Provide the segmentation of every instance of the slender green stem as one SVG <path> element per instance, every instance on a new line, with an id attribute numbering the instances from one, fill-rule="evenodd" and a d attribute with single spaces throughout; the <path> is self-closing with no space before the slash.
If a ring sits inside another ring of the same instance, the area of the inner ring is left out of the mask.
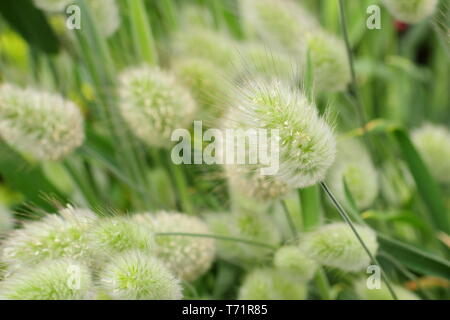
<path id="1" fill-rule="evenodd" d="M 303 229 L 307 231 L 315 227 L 319 226 L 322 222 L 322 211 L 320 203 L 320 195 L 318 186 L 311 186 L 311 187 L 300 189 L 298 191 L 302 212 L 303 225 Z"/>
<path id="2" fill-rule="evenodd" d="M 314 281 L 318 289 L 323 300 L 331 300 L 330 290 L 331 292 L 331 290 L 327 276 L 322 267 L 319 267 L 314 277 Z"/>
<path id="3" fill-rule="evenodd" d="M 219 240 L 228 241 L 239 242 L 245 244 L 256 246 L 265 247 L 274 250 L 276 249 L 276 247 L 272 245 L 256 241 L 250 240 L 231 237 L 212 234 L 187 233 L 175 232 L 158 232 L 160 233 L 155 233 L 155 236 L 179 236 L 200 237 L 211 238 Z"/>
<path id="4" fill-rule="evenodd" d="M 296 228 L 293 220 L 288 207 L 285 200 L 282 200 L 280 201 L 284 211 L 285 215 L 293 236 L 295 239 L 297 236 L 297 230 Z"/>
<path id="5" fill-rule="evenodd" d="M 383 279 L 387 286 L 389 291 L 394 299 L 397 300 L 397 296 L 394 291 L 382 268 L 380 264 L 367 247 L 354 226 L 349 216 L 345 210 L 340 204 L 325 182 L 321 182 L 321 186 L 324 191 L 330 199 L 333 204 L 336 208 L 343 219 L 349 226 L 356 237 L 368 255 L 373 264 L 377 265 L 380 267 L 382 279 Z"/>

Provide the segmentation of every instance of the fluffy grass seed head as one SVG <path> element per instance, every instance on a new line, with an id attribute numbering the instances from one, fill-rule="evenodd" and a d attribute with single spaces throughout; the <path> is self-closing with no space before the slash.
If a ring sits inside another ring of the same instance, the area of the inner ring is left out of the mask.
<path id="1" fill-rule="evenodd" d="M 418 22 L 432 15 L 435 11 L 437 7 L 439 0 L 383 0 L 384 4 L 389 11 L 395 18 L 404 22 L 413 24 Z"/>
<path id="2" fill-rule="evenodd" d="M 6 208 L 0 205 L 0 237 L 2 236 L 12 229 L 13 229 L 14 225 L 14 221 L 13 216 L 10 211 Z"/>
<path id="3" fill-rule="evenodd" d="M 378 195 L 379 190 L 378 175 L 369 155 L 363 145 L 356 140 L 350 139 L 341 139 L 338 144 L 338 150 L 336 162 L 328 172 L 327 180 L 338 198 L 342 201 L 346 201 L 344 179 L 349 189 L 358 208 L 363 209 L 371 205 Z"/>
<path id="4" fill-rule="evenodd" d="M 274 265 L 278 270 L 283 271 L 290 272 L 294 274 L 299 278 L 305 281 L 311 280 L 314 275 L 317 268 L 317 263 L 300 250 L 298 246 L 291 245 L 289 246 L 284 246 L 277 250 L 274 257 Z"/>
<path id="5" fill-rule="evenodd" d="M 48 214 L 38 221 L 25 222 L 22 228 L 13 230 L 1 244 L 2 261 L 6 263 L 10 269 L 14 270 L 24 266 L 32 266 L 36 264 L 49 259 L 68 258 L 74 260 L 90 262 L 91 255 L 86 233 L 92 226 L 96 220 L 96 215 L 89 210 L 67 207 L 58 214 Z"/>
<path id="6" fill-rule="evenodd" d="M 217 235 L 248 240 L 254 241 L 276 246 L 280 242 L 281 238 L 279 230 L 274 227 L 274 221 L 268 215 L 263 212 L 255 212 L 247 210 L 242 210 L 231 213 L 221 213 L 211 214 L 207 217 L 211 232 Z M 271 252 L 270 248 L 263 247 L 246 244 L 233 241 L 220 240 L 216 242 L 218 255 L 223 258 L 245 263 L 252 263 L 264 261 Z"/>
<path id="7" fill-rule="evenodd" d="M 154 257 L 140 251 L 129 251 L 113 256 L 110 261 L 103 269 L 99 276 L 99 280 L 100 286 L 105 293 L 115 299 L 134 300 L 178 300 L 182 298 L 182 290 L 178 279 L 174 277 L 165 264 Z"/>
<path id="8" fill-rule="evenodd" d="M 30 155 L 39 160 L 57 160 L 68 154 L 81 145 L 84 139 L 84 128 L 82 116 L 78 106 L 59 95 L 33 89 L 22 89 L 10 84 L 2 84 L 0 88 L 0 137 L 10 146 L 20 152 Z"/>
<path id="9" fill-rule="evenodd" d="M 356 291 L 361 300 L 393 300 L 392 296 L 386 285 L 382 283 L 379 289 L 373 288 L 375 289 L 369 289 L 367 285 L 367 279 L 359 279 L 354 285 Z M 398 300 L 421 300 L 417 295 L 401 286 L 393 284 L 392 283 L 392 287 L 397 296 Z"/>
<path id="10" fill-rule="evenodd" d="M 295 2 L 290 0 L 246 0 L 241 2 L 241 11 L 243 16 L 244 28 L 249 37 L 261 39 L 266 43 L 275 44 L 292 52 L 297 53 L 305 53 L 306 44 L 304 40 L 305 35 L 310 31 L 318 28 L 318 23 L 312 15 Z"/>
<path id="11" fill-rule="evenodd" d="M 86 266 L 77 261 L 69 259 L 59 259 L 57 260 L 49 260 L 35 266 L 26 267 L 14 273 L 0 283 L 0 300 L 79 300 L 88 299 L 90 293 L 93 288 L 90 272 Z"/>
<path id="12" fill-rule="evenodd" d="M 425 125 L 417 129 L 412 132 L 412 140 L 429 169 L 431 173 L 437 181 L 446 184 L 450 184 L 450 131 L 446 128 L 447 127 L 429 124 L 425 124 Z"/>
<path id="13" fill-rule="evenodd" d="M 150 252 L 154 245 L 154 237 L 152 231 L 146 226 L 134 221 L 128 217 L 122 216 L 116 216 L 118 217 L 104 218 L 98 221 L 94 227 L 89 230 L 88 238 L 90 247 L 99 258 L 104 257 L 105 259 L 116 253 L 120 253 L 131 250 L 140 250 L 144 252 Z"/>
<path id="14" fill-rule="evenodd" d="M 307 34 L 307 44 L 313 72 L 314 90 L 321 92 L 333 92 L 344 91 L 350 82 L 351 78 L 350 66 L 349 65 L 345 46 L 342 40 L 339 39 L 332 35 L 322 31 L 318 31 Z"/>
<path id="15" fill-rule="evenodd" d="M 223 109 L 223 101 L 227 101 L 231 90 L 229 83 L 226 78 L 221 69 L 211 62 L 207 60 L 196 58 L 184 58 L 180 59 L 176 59 L 173 64 L 173 69 L 179 81 L 187 87 L 201 108 L 201 112 L 205 114 L 205 117 L 216 118 L 220 117 Z"/>
<path id="16" fill-rule="evenodd" d="M 320 227 L 320 228 L 306 235 L 300 245 L 303 250 L 313 259 L 320 264 L 341 269 L 345 271 L 359 271 L 367 267 L 371 262 L 369 257 L 349 226 L 344 223 L 334 223 Z M 356 226 L 357 231 L 370 251 L 374 256 L 378 248 L 378 245 L 375 233 L 369 228 L 361 226 Z"/>
<path id="17" fill-rule="evenodd" d="M 40 9 L 43 10 L 50 12 L 60 13 L 64 12 L 65 8 L 73 2 L 72 0 L 33 0 L 34 5 Z"/>
<path id="18" fill-rule="evenodd" d="M 265 268 L 263 269 L 256 269 L 252 271 L 245 277 L 244 281 L 239 290 L 238 298 L 241 300 L 304 300 L 307 296 L 307 292 L 306 285 L 297 277 L 291 273 L 273 269 Z"/>
<path id="19" fill-rule="evenodd" d="M 95 19 L 95 23 L 98 25 L 98 29 L 101 35 L 107 38 L 113 35 L 118 29 L 121 23 L 121 18 L 119 12 L 119 8 L 117 4 L 116 0 L 89 0 L 88 4 L 92 12 L 93 18 Z"/>
<path id="20" fill-rule="evenodd" d="M 172 146 L 171 137 L 173 130 L 180 128 L 185 128 L 190 124 L 194 117 L 196 106 L 195 102 L 188 90 L 179 84 L 172 75 L 156 67 L 143 66 L 126 70 L 119 76 L 120 86 L 119 94 L 120 96 L 120 110 L 124 118 L 135 135 L 151 146 L 166 147 Z"/>
<path id="21" fill-rule="evenodd" d="M 277 172 L 271 175 L 260 175 L 261 163 L 254 165 L 245 164 L 230 165 L 230 179 L 240 181 L 231 175 L 236 173 L 244 178 L 250 178 L 255 183 L 253 188 L 248 184 L 249 188 L 238 188 L 249 195 L 261 193 L 256 187 L 266 186 L 263 190 L 262 195 L 283 192 L 289 190 L 311 186 L 323 180 L 328 169 L 334 161 L 336 149 L 333 130 L 326 120 L 319 115 L 315 106 L 297 89 L 276 80 L 269 83 L 263 81 L 255 80 L 244 86 L 237 94 L 237 100 L 227 116 L 224 127 L 234 129 L 237 133 L 240 128 L 244 135 L 250 129 L 266 129 L 269 136 L 273 130 L 278 130 L 278 135 L 279 148 L 278 153 L 267 146 L 267 149 L 271 150 L 271 157 L 278 157 L 279 167 Z M 249 143 L 245 143 L 249 153 L 255 148 L 249 148 Z M 255 147 L 259 150 L 265 146 L 259 144 Z M 267 139 L 268 146 L 271 139 Z M 264 189 L 270 189 L 265 193 Z"/>
<path id="22" fill-rule="evenodd" d="M 167 265 L 170 270 L 178 277 L 186 281 L 193 281 L 206 272 L 211 266 L 215 256 L 215 244 L 213 239 L 205 237 L 185 236 L 167 236 L 163 235 L 155 237 L 155 247 L 154 251 L 156 256 Z M 134 216 L 135 221 L 146 224 L 156 233 L 182 233 L 205 234 L 211 234 L 207 224 L 197 217 L 189 216 L 185 214 L 168 212 L 163 211 L 153 215 L 147 213 Z"/>

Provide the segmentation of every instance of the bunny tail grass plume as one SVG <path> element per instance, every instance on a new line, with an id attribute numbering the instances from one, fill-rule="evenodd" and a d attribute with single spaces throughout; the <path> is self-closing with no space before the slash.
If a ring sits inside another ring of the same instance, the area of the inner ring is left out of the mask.
<path id="1" fill-rule="evenodd" d="M 14 221 L 13 216 L 10 211 L 6 208 L 0 205 L 0 237 L 5 234 L 12 229 L 13 229 L 14 225 Z"/>
<path id="2" fill-rule="evenodd" d="M 98 26 L 98 30 L 103 37 L 107 38 L 114 34 L 118 29 L 121 23 L 121 20 L 119 12 L 119 8 L 117 4 L 116 0 L 89 0 L 87 2 L 92 12 L 91 13 L 95 21 Z"/>
<path id="3" fill-rule="evenodd" d="M 65 8 L 73 2 L 73 0 L 33 0 L 34 5 L 39 8 L 39 9 L 44 10 L 49 12 L 60 13 L 64 12 Z"/>
<path id="4" fill-rule="evenodd" d="M 338 143 L 338 152 L 336 162 L 328 172 L 327 180 L 333 190 L 340 201 L 345 202 L 346 200 L 344 180 L 348 187 L 358 208 L 363 209 L 369 207 L 373 202 L 377 196 L 379 191 L 378 178 L 377 172 L 366 149 L 357 140 L 349 139 L 341 139 Z"/>
<path id="5" fill-rule="evenodd" d="M 266 269 L 257 269 L 252 271 L 245 277 L 244 281 L 239 290 L 238 298 L 241 300 L 302 300 L 306 299 L 307 295 L 306 285 L 295 276 L 293 274 L 277 270 L 265 268 Z"/>
<path id="6" fill-rule="evenodd" d="M 313 278 L 314 275 L 317 268 L 317 263 L 310 258 L 296 246 L 292 245 L 290 246 L 284 246 L 277 250 L 274 257 L 274 265 L 278 270 L 283 271 L 290 272 L 298 277 L 304 281 L 307 281 Z"/>
<path id="7" fill-rule="evenodd" d="M 424 19 L 430 16 L 435 12 L 437 5 L 439 1 L 437 0 L 383 0 L 384 4 L 389 11 L 395 18 L 404 22 L 413 24 L 419 22 Z"/>
<path id="8" fill-rule="evenodd" d="M 299 5 L 293 1 L 287 0 L 245 0 L 241 2 L 241 10 L 243 17 L 244 28 L 248 36 L 255 38 L 261 39 L 266 43 L 273 43 L 292 52 L 304 54 L 306 51 L 306 44 L 304 40 L 305 35 L 310 31 L 319 27 L 318 23 L 313 16 Z"/>
<path id="9" fill-rule="evenodd" d="M 229 83 L 226 78 L 221 69 L 209 61 L 207 60 L 196 58 L 182 58 L 174 61 L 173 65 L 173 69 L 176 74 L 179 81 L 187 87 L 201 108 L 201 112 L 205 114 L 205 117 L 217 118 L 221 116 L 222 105 L 223 101 L 227 101 L 231 90 Z"/>
<path id="10" fill-rule="evenodd" d="M 313 73 L 314 89 L 320 92 L 333 92 L 344 91 L 347 87 L 351 80 L 351 74 L 344 42 L 332 35 L 322 31 L 318 31 L 309 34 L 307 37 L 308 48 L 312 66 Z"/>
<path id="11" fill-rule="evenodd" d="M 69 258 L 89 263 L 91 258 L 88 241 L 86 237 L 86 231 L 93 226 L 96 220 L 95 214 L 86 209 L 75 209 L 69 206 L 58 213 L 60 214 L 48 214 L 38 221 L 25 222 L 22 228 L 13 230 L 1 244 L 1 260 L 7 264 L 10 269 L 14 270 L 24 266 L 32 266 L 45 260 L 59 258 Z"/>
<path id="12" fill-rule="evenodd" d="M 412 139 L 414 143 L 433 176 L 438 181 L 445 184 L 450 184 L 450 132 L 447 127 L 429 124 L 425 124 L 421 128 L 417 129 L 412 132 Z"/>
<path id="13" fill-rule="evenodd" d="M 49 260 L 37 265 L 21 269 L 4 280 L 0 284 L 0 300 L 80 300 L 87 299 L 93 287 L 90 273 L 88 268 L 76 261 L 69 259 L 60 259 L 56 260 Z"/>
<path id="14" fill-rule="evenodd" d="M 154 252 L 157 257 L 166 264 L 171 271 L 177 276 L 183 280 L 188 281 L 193 281 L 203 274 L 210 268 L 215 256 L 215 245 L 214 240 L 210 238 L 181 235 L 160 235 L 155 237 L 155 248 Z M 161 211 L 155 215 L 147 214 L 139 214 L 134 216 L 135 221 L 148 225 L 156 233 L 181 233 L 204 234 L 211 234 L 207 225 L 199 218 L 179 213 L 165 212 Z"/>
<path id="15" fill-rule="evenodd" d="M 59 95 L 33 89 L 22 89 L 9 84 L 2 84 L 0 88 L 0 137 L 10 146 L 20 152 L 30 155 L 39 160 L 57 160 L 68 154 L 82 144 L 84 136 L 83 118 L 77 106 Z"/>
<path id="16" fill-rule="evenodd" d="M 105 266 L 100 274 L 99 279 L 100 286 L 106 294 L 116 299 L 133 300 L 178 300 L 182 298 L 182 290 L 178 279 L 176 279 L 162 262 L 153 257 L 139 251 L 130 251 L 113 256 L 110 263 Z"/>
<path id="17" fill-rule="evenodd" d="M 93 228 L 90 229 L 88 237 L 90 247 L 99 258 L 107 259 L 115 253 L 119 253 L 131 250 L 141 250 L 148 253 L 154 246 L 154 239 L 153 234 L 149 228 L 125 216 L 119 216 L 117 217 L 100 219 Z"/>
<path id="18" fill-rule="evenodd" d="M 354 285 L 356 291 L 361 300 L 394 300 L 386 285 L 381 283 L 379 289 L 375 288 L 371 289 L 368 288 L 367 279 L 359 279 Z M 417 295 L 401 286 L 397 285 L 391 285 L 397 296 L 398 300 L 421 300 Z"/>
<path id="19" fill-rule="evenodd" d="M 364 249 L 349 227 L 344 223 L 334 223 L 322 227 L 306 235 L 300 245 L 300 248 L 306 252 L 310 257 L 320 264 L 341 269 L 345 271 L 359 271 L 367 267 L 371 261 Z M 369 228 L 361 226 L 355 226 L 359 234 L 373 256 L 377 252 L 378 246 L 375 233 Z"/>
<path id="20" fill-rule="evenodd" d="M 273 227 L 275 224 L 271 217 L 263 212 L 255 212 L 247 210 L 241 210 L 234 213 L 216 213 L 208 215 L 208 223 L 213 234 L 226 237 L 242 239 L 275 246 L 281 241 L 281 236 L 279 230 Z M 222 240 L 216 242 L 218 255 L 225 259 L 234 260 L 238 262 L 248 263 L 252 263 L 264 261 L 272 251 L 270 247 L 250 245 L 246 243 Z"/>
<path id="21" fill-rule="evenodd" d="M 135 135 L 151 146 L 164 147 L 168 148 L 172 145 L 171 140 L 171 135 L 174 129 L 187 127 L 193 119 L 196 108 L 196 105 L 188 90 L 178 84 L 173 76 L 156 67 L 140 66 L 142 67 L 129 69 L 123 72 L 119 77 L 120 85 L 120 110 L 124 118 Z"/>
<path id="22" fill-rule="evenodd" d="M 309 101 L 302 92 L 279 81 L 273 81 L 269 83 L 256 80 L 245 85 L 237 94 L 237 100 L 225 119 L 225 129 L 234 129 L 236 133 L 241 132 L 243 136 L 237 138 L 251 138 L 249 133 L 258 129 L 266 129 L 266 134 L 270 136 L 267 140 L 265 145 L 260 142 L 255 146 L 245 142 L 246 154 L 250 157 L 252 153 L 267 150 L 272 161 L 276 156 L 279 163 L 277 170 L 269 175 L 262 175 L 260 168 L 268 166 L 260 163 L 227 165 L 227 171 L 232 181 L 243 181 L 240 179 L 249 179 L 253 182 L 241 186 L 232 184 L 236 188 L 249 195 L 259 195 L 262 199 L 266 194 L 280 195 L 289 190 L 311 186 L 323 180 L 328 169 L 334 161 L 336 149 L 334 135 L 331 127 L 324 118 L 320 117 L 314 104 Z M 275 151 L 271 145 L 273 138 L 277 140 L 279 148 Z M 278 130 L 278 134 L 274 136 L 274 130 Z M 232 177 L 237 174 L 243 178 Z M 258 187 L 264 187 L 261 191 Z M 254 183 L 254 187 L 250 186 Z"/>

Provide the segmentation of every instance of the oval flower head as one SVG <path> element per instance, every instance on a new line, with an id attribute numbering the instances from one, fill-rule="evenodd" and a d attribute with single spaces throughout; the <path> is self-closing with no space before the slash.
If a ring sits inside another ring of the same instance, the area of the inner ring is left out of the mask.
<path id="1" fill-rule="evenodd" d="M 320 227 L 315 231 L 307 234 L 300 245 L 301 249 L 305 251 L 309 256 L 320 264 L 341 269 L 345 271 L 360 271 L 367 267 L 371 262 L 369 257 L 349 226 L 344 223 L 334 223 Z M 378 249 L 378 245 L 375 233 L 369 228 L 360 226 L 356 226 L 357 231 L 366 245 L 370 252 L 374 255 Z"/>
<path id="2" fill-rule="evenodd" d="M 369 155 L 363 145 L 356 140 L 350 139 L 343 139 L 338 142 L 338 150 L 336 162 L 329 171 L 327 179 L 332 189 L 340 200 L 345 203 L 346 199 L 344 180 L 358 208 L 365 209 L 371 205 L 378 195 L 379 190 L 378 175 Z"/>
<path id="3" fill-rule="evenodd" d="M 11 147 L 22 153 L 30 155 L 39 160 L 57 160 L 68 154 L 81 145 L 84 139 L 84 128 L 82 116 L 78 106 L 59 95 L 33 89 L 22 89 L 9 84 L 2 84 L 0 88 L 0 137 Z"/>
<path id="4" fill-rule="evenodd" d="M 183 280 L 188 281 L 193 281 L 206 272 L 211 266 L 215 256 L 215 244 L 213 239 L 205 237 L 201 237 L 177 235 L 162 235 L 156 236 L 154 254 L 162 261 L 163 261 L 174 274 Z M 185 214 L 161 211 L 154 215 L 148 213 L 136 215 L 132 218 L 139 223 L 147 224 L 151 230 L 157 233 L 180 233 L 205 234 L 211 234 L 207 225 L 197 217 L 189 216 Z"/>
<path id="5" fill-rule="evenodd" d="M 130 251 L 118 254 L 112 257 L 110 262 L 104 266 L 99 276 L 99 283 L 101 288 L 105 294 L 119 300 L 178 300 L 182 298 L 182 290 L 178 279 L 174 277 L 165 264 L 154 257 L 139 251 Z"/>
<path id="6" fill-rule="evenodd" d="M 238 95 L 234 106 L 228 114 L 224 125 L 226 129 L 233 129 L 234 136 L 229 137 L 225 135 L 223 146 L 225 163 L 227 163 L 234 147 L 236 156 L 232 159 L 234 164 L 227 164 L 227 170 L 233 182 L 246 179 L 256 182 L 255 187 L 263 186 L 267 189 L 284 191 L 311 186 L 323 180 L 328 169 L 334 161 L 336 149 L 334 136 L 331 126 L 319 115 L 315 106 L 297 89 L 276 81 L 269 83 L 254 81 L 242 88 Z M 271 194 L 262 189 L 254 188 L 246 188 L 247 184 L 232 186 L 249 195 L 262 195 Z M 239 153 L 247 158 L 239 164 Z M 282 196 L 278 192 L 274 192 L 274 196 Z M 235 179 L 236 174 L 243 178 Z"/>
<path id="7" fill-rule="evenodd" d="M 81 300 L 88 299 L 90 293 L 93 288 L 93 284 L 89 270 L 86 266 L 77 261 L 69 259 L 60 259 L 56 260 L 49 260 L 35 266 L 23 268 L 14 273 L 0 283 L 0 300 Z"/>
<path id="8" fill-rule="evenodd" d="M 278 269 L 282 271 L 291 272 L 304 281 L 307 281 L 313 278 L 314 275 L 317 268 L 317 263 L 305 254 L 299 247 L 294 245 L 284 246 L 277 250 L 274 257 L 274 266 Z"/>
<path id="9" fill-rule="evenodd" d="M 297 277 L 290 273 L 268 268 L 258 269 L 252 271 L 245 277 L 244 281 L 239 290 L 238 299 L 243 300 L 304 300 L 307 296 L 306 284 Z"/>
<path id="10" fill-rule="evenodd" d="M 113 35 L 118 29 L 120 25 L 121 21 L 119 10 L 116 0 L 88 0 L 87 3 L 91 9 L 94 20 L 98 27 L 98 30 L 101 35 L 107 38 Z"/>
<path id="11" fill-rule="evenodd" d="M 137 137 L 151 146 L 164 147 L 168 148 L 172 145 L 171 138 L 172 133 L 175 129 L 188 127 L 193 119 L 196 105 L 188 90 L 176 82 L 175 77 L 156 67 L 143 66 L 126 70 L 119 76 L 120 88 L 119 92 L 120 98 L 120 102 L 119 106 L 123 117 Z"/>
<path id="12" fill-rule="evenodd" d="M 432 15 L 435 11 L 437 7 L 438 0 L 383 0 L 384 4 L 389 11 L 395 18 L 404 22 L 413 24 L 418 22 Z"/>
<path id="13" fill-rule="evenodd" d="M 67 258 L 78 260 L 89 263 L 91 257 L 86 231 L 95 224 L 96 216 L 90 210 L 67 207 L 58 214 L 49 214 L 38 221 L 25 222 L 22 228 L 13 230 L 1 244 L 2 261 L 6 263 L 10 269 L 17 269 L 24 266 L 30 266 L 48 259 Z"/>
<path id="14" fill-rule="evenodd" d="M 423 158 L 431 173 L 437 181 L 446 184 L 450 184 L 450 132 L 446 127 L 431 124 L 427 124 L 413 131 L 412 134 L 412 140 Z"/>

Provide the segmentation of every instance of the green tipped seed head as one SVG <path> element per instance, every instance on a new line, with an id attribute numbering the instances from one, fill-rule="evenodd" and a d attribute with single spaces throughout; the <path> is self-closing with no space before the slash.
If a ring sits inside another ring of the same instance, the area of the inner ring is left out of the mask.
<path id="1" fill-rule="evenodd" d="M 205 273 L 211 266 L 215 256 L 215 244 L 213 239 L 205 237 L 185 236 L 170 236 L 162 235 L 155 238 L 155 255 L 168 266 L 169 269 L 177 276 L 183 280 L 188 281 L 193 281 Z M 188 233 L 208 235 L 211 233 L 207 225 L 199 218 L 179 213 L 160 212 L 155 215 L 147 214 L 141 214 L 133 216 L 136 222 L 146 224 L 156 233 Z"/>
<path id="2" fill-rule="evenodd" d="M 412 135 L 412 139 L 419 152 L 435 179 L 440 182 L 446 184 L 450 184 L 450 132 L 446 127 L 429 124 L 427 124 L 413 131 Z"/>
<path id="3" fill-rule="evenodd" d="M 344 91 L 350 82 L 351 78 L 350 66 L 349 66 L 345 44 L 339 39 L 330 34 L 321 31 L 310 33 L 307 38 L 308 49 L 312 67 L 314 85 L 314 89 L 320 92 L 333 92 Z"/>
<path id="4" fill-rule="evenodd" d="M 368 288 L 367 281 L 366 279 L 359 279 L 354 285 L 357 293 L 361 300 L 394 300 L 390 292 L 385 284 L 381 283 L 379 289 L 375 288 L 371 289 Z M 421 300 L 418 296 L 412 292 L 398 285 L 391 285 L 393 290 L 397 296 L 398 300 Z"/>
<path id="5" fill-rule="evenodd" d="M 341 269 L 345 271 L 360 271 L 367 267 L 371 262 L 368 255 L 354 234 L 349 226 L 344 223 L 334 223 L 329 225 L 323 226 L 313 232 L 307 234 L 300 245 L 302 250 L 304 250 L 309 256 L 320 264 Z M 369 228 L 356 225 L 356 229 L 372 255 L 375 255 L 378 245 L 375 233 Z"/>
<path id="6" fill-rule="evenodd" d="M 304 40 L 305 35 L 310 31 L 318 28 L 318 23 L 312 15 L 295 2 L 288 0 L 246 0 L 242 2 L 241 11 L 243 16 L 244 28 L 247 34 L 251 37 L 261 39 L 270 44 L 274 43 L 279 46 L 285 48 L 294 53 L 305 53 L 306 44 Z"/>
<path id="7" fill-rule="evenodd" d="M 13 229 L 14 225 L 14 220 L 12 215 L 10 211 L 6 208 L 0 205 L 0 237 L 2 236 L 12 229 Z"/>
<path id="8" fill-rule="evenodd" d="M 90 247 L 99 258 L 101 257 L 108 258 L 115 253 L 119 253 L 131 250 L 141 250 L 144 252 L 149 252 L 154 246 L 154 237 L 152 231 L 146 226 L 134 221 L 128 217 L 121 217 L 105 218 L 98 221 L 94 227 L 90 229 L 88 235 Z"/>
<path id="9" fill-rule="evenodd" d="M 24 266 L 32 266 L 37 263 L 50 259 L 65 258 L 69 258 L 75 260 L 90 262 L 91 256 L 90 249 L 86 235 L 86 231 L 96 222 L 96 216 L 91 211 L 82 209 L 75 209 L 70 206 L 65 209 L 61 210 L 59 215 L 55 214 L 50 214 L 38 221 L 26 222 L 22 228 L 12 231 L 1 245 L 2 260 L 7 264 L 9 268 L 14 270 Z"/>
<path id="10" fill-rule="evenodd" d="M 252 271 L 245 277 L 244 281 L 239 290 L 238 298 L 241 300 L 302 300 L 306 299 L 307 295 L 306 285 L 297 277 L 291 273 L 267 268 L 265 269 L 257 269 Z"/>
<path id="11" fill-rule="evenodd" d="M 34 5 L 39 8 L 39 9 L 44 10 L 49 12 L 60 13 L 64 12 L 65 8 L 73 2 L 72 0 L 33 0 Z"/>
<path id="12" fill-rule="evenodd" d="M 214 118 L 219 117 L 223 108 L 222 104 L 227 100 L 231 89 L 221 69 L 209 61 L 196 58 L 185 58 L 183 59 L 175 60 L 173 68 L 180 82 L 188 88 L 200 107 L 202 112 L 207 116 Z"/>
<path id="13" fill-rule="evenodd" d="M 105 266 L 100 274 L 99 279 L 100 286 L 104 293 L 116 299 L 147 300 L 178 300 L 182 298 L 182 290 L 179 282 L 162 262 L 153 257 L 139 251 L 130 251 L 113 256 L 110 262 Z"/>
<path id="14" fill-rule="evenodd" d="M 436 11 L 438 0 L 383 0 L 384 4 L 391 14 L 397 19 L 407 23 L 416 23 L 432 15 Z"/>
<path id="15" fill-rule="evenodd" d="M 226 213 L 218 214 L 211 214 L 208 218 L 208 222 L 212 233 L 216 235 L 240 239 L 248 240 L 275 246 L 280 243 L 281 237 L 278 229 L 273 227 L 275 225 L 270 216 L 262 212 L 255 212 L 242 210 L 231 214 Z M 216 242 L 218 255 L 225 259 L 229 259 L 245 263 L 253 263 L 265 260 L 271 252 L 270 248 L 246 244 L 234 241 L 219 240 Z"/>
<path id="16" fill-rule="evenodd" d="M 378 175 L 369 155 L 365 148 L 356 140 L 341 140 L 338 144 L 337 160 L 330 170 L 327 179 L 332 189 L 340 201 L 345 202 L 346 198 L 344 180 L 347 185 L 350 192 L 358 208 L 363 209 L 369 207 L 377 197 L 379 192 Z"/>
<path id="17" fill-rule="evenodd" d="M 49 260 L 40 264 L 21 269 L 4 280 L 0 284 L 0 300 L 4 299 L 9 300 L 79 300 L 88 299 L 93 286 L 89 269 L 84 265 L 76 261 L 68 259 L 61 259 L 57 260 Z"/>
<path id="18" fill-rule="evenodd" d="M 83 119 L 79 109 L 76 105 L 59 95 L 33 89 L 22 89 L 9 84 L 2 84 L 0 88 L 0 136 L 7 144 L 21 153 L 28 154 L 39 160 L 57 160 L 63 157 L 81 145 L 84 139 Z"/>
<path id="19" fill-rule="evenodd" d="M 311 186 L 323 180 L 328 169 L 334 161 L 336 149 L 334 135 L 331 127 L 324 118 L 320 117 L 316 108 L 299 90 L 277 81 L 269 83 L 253 81 L 239 91 L 237 101 L 227 116 L 225 127 L 244 132 L 250 129 L 266 129 L 267 134 L 272 135 L 272 130 L 278 130 L 278 137 L 274 136 L 280 146 L 278 151 L 269 148 L 270 139 L 267 139 L 267 148 L 272 159 L 277 156 L 279 163 L 279 170 L 270 175 L 262 175 L 259 169 L 264 167 L 260 164 L 252 165 L 230 165 L 231 181 L 240 181 L 232 175 L 237 174 L 244 179 L 250 178 L 255 183 L 253 188 L 241 188 L 237 183 L 236 187 L 249 195 L 261 193 L 255 187 L 265 186 L 262 194 L 272 194 L 277 195 L 278 191 L 282 194 L 289 190 Z M 258 143 L 257 150 L 265 147 Z M 247 149 L 250 144 L 246 143 Z"/>
<path id="20" fill-rule="evenodd" d="M 113 35 L 118 29 L 121 23 L 121 20 L 119 12 L 119 8 L 117 4 L 116 0 L 89 0 L 88 3 L 89 6 L 92 11 L 92 14 L 99 31 L 101 35 L 107 38 Z"/>
<path id="21" fill-rule="evenodd" d="M 176 82 L 175 78 L 171 75 L 155 67 L 154 68 L 143 66 L 144 67 L 130 69 L 123 72 L 120 76 L 120 110 L 124 118 L 135 135 L 151 146 L 168 147 L 172 146 L 171 137 L 173 130 L 180 128 L 185 128 L 190 124 L 193 119 L 196 108 L 196 105 L 188 90 Z"/>
<path id="22" fill-rule="evenodd" d="M 317 268 L 317 263 L 310 258 L 296 246 L 284 246 L 279 249 L 275 254 L 274 259 L 274 265 L 278 270 L 283 271 L 290 272 L 305 281 L 311 280 L 314 275 Z"/>

